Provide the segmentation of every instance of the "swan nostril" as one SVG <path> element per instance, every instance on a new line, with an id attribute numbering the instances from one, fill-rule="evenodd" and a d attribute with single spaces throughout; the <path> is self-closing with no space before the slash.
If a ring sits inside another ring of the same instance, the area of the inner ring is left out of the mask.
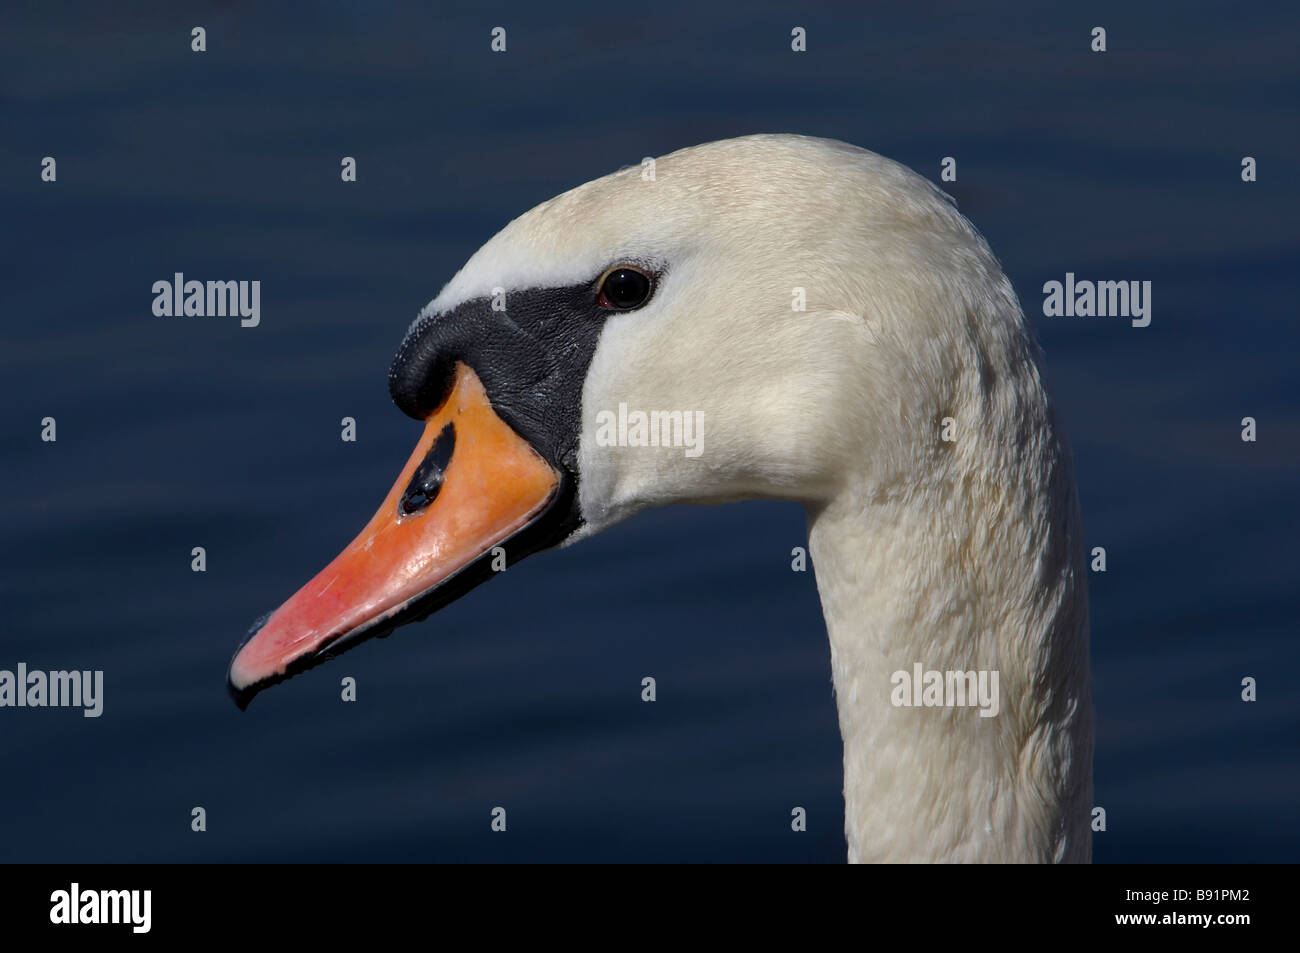
<path id="1" fill-rule="evenodd" d="M 410 515 L 418 512 L 430 505 L 437 496 L 443 483 L 445 472 L 453 453 L 455 444 L 455 425 L 449 422 L 439 434 L 424 459 L 414 472 L 399 505 L 402 515 Z"/>

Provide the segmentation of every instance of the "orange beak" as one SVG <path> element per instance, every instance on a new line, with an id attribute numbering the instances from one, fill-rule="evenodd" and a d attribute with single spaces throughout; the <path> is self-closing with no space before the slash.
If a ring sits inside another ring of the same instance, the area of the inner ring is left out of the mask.
<path id="1" fill-rule="evenodd" d="M 376 635 L 432 611 L 491 575 L 491 549 L 514 538 L 549 510 L 561 491 L 562 475 L 495 413 L 481 382 L 469 367 L 458 363 L 451 390 L 444 403 L 427 418 L 423 435 L 382 505 L 357 538 L 326 567 L 269 616 L 233 656 L 227 685 L 241 709 L 260 690 L 359 642 L 362 636 Z M 449 585 L 454 577 L 473 575 L 466 585 Z"/>

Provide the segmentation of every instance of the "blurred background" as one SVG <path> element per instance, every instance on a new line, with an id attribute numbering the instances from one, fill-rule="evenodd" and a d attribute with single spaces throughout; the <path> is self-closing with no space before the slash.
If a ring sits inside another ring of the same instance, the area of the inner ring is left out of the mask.
<path id="1" fill-rule="evenodd" d="M 1038 329 L 1077 460 L 1089 545 L 1107 548 L 1108 572 L 1091 576 L 1097 742 L 1095 802 L 1107 810 L 1108 830 L 1093 837 L 1097 862 L 1296 860 L 1300 847 L 1300 646 L 1297 642 L 1297 174 L 1300 89 L 1295 4 L 1097 3 L 1073 11 L 1011 3 L 803 6 L 756 1 L 743 6 L 669 2 L 617 10 L 606 4 L 314 4 L 8 4 L 0 18 L 0 447 L 0 668 L 104 669 L 104 716 L 54 709 L 0 709 L 0 861 L 654 860 L 843 861 L 840 749 L 825 634 L 812 574 L 790 571 L 790 549 L 805 544 L 804 512 L 794 503 L 653 511 L 576 547 L 535 557 L 435 616 L 272 690 L 241 715 L 224 693 L 225 666 L 250 622 L 285 599 L 354 536 L 385 494 L 421 429 L 389 402 L 386 369 L 410 320 L 477 247 L 513 217 L 552 195 L 652 154 L 756 131 L 836 137 L 900 160 L 937 182 L 942 157 L 957 158 L 958 182 L 944 184 L 993 245 Z M 1082 278 L 1152 280 L 1153 321 L 1042 318 L 1042 285 L 1069 270 Z M 155 318 L 151 284 L 178 271 L 197 279 L 260 279 L 262 325 L 244 330 L 234 318 Z M 509 834 L 488 830 L 493 805 L 509 808 Z M 808 809 L 808 833 L 790 833 L 791 806 Z M 357 157 L 358 182 L 340 183 L 340 157 Z M 658 703 L 640 702 L 642 676 L 658 678 Z M 489 52 L 491 27 L 507 27 L 507 53 Z M 791 27 L 807 28 L 808 53 L 790 52 Z M 341 677 L 358 679 L 358 702 L 339 701 Z M 41 157 L 57 158 L 57 184 L 40 182 Z M 1259 679 L 1257 703 L 1240 701 L 1242 677 Z M 1107 28 L 1108 52 L 1089 51 L 1092 27 Z M 207 53 L 190 52 L 191 27 L 206 27 Z M 57 418 L 57 443 L 39 441 L 42 417 Z M 1258 182 L 1241 182 L 1242 156 L 1258 159 Z M 340 441 L 341 417 L 358 420 L 357 443 Z M 1241 442 L 1241 417 L 1258 420 L 1258 442 Z M 207 833 L 190 832 L 192 807 L 207 809 Z M 206 547 L 207 573 L 190 571 L 192 547 Z"/>

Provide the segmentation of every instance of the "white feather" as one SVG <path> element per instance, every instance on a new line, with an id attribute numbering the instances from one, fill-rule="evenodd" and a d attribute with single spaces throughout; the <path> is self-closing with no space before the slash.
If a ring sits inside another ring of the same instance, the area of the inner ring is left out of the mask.
<path id="1" fill-rule="evenodd" d="M 828 630 L 844 752 L 846 833 L 853 861 L 1084 861 L 1090 857 L 1092 722 L 1089 684 L 1087 596 L 1079 514 L 1068 449 L 1040 375 L 1040 354 L 1010 285 L 986 244 L 942 192 L 899 164 L 843 143 L 792 136 L 757 136 L 702 145 L 658 159 L 653 182 L 635 166 L 565 193 L 513 221 L 481 249 L 428 306 L 436 312 L 493 290 L 573 284 L 622 261 L 651 262 L 668 270 L 649 306 L 610 318 L 602 333 L 584 388 L 579 496 L 588 535 L 651 505 L 764 497 L 792 498 L 808 504 L 811 550 Z M 935 670 L 998 670 L 1002 711 L 984 719 L 975 710 L 893 707 L 890 674 L 918 663 Z M 597 413 L 624 404 L 638 409 L 704 412 L 705 452 L 691 460 L 678 448 L 601 448 L 594 439 Z M 941 440 L 942 420 L 955 420 L 956 441 Z M 807 311 L 792 310 L 794 288 L 806 292 Z"/>

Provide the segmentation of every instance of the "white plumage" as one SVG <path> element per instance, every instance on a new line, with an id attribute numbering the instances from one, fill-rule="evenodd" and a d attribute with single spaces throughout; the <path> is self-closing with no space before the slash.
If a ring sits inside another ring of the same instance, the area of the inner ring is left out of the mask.
<path id="1" fill-rule="evenodd" d="M 1087 597 L 1080 522 L 1069 452 L 1040 373 L 1041 357 L 1013 291 L 985 242 L 942 192 L 897 163 L 843 143 L 793 136 L 756 136 L 696 146 L 656 160 L 653 180 L 635 166 L 567 192 L 518 218 L 480 249 L 429 306 L 436 312 L 495 289 L 555 286 L 582 280 L 620 260 L 667 267 L 660 286 L 645 308 L 608 319 L 583 388 L 580 499 L 586 536 L 655 504 L 774 497 L 801 500 L 808 507 L 810 546 L 828 631 L 843 743 L 847 838 L 852 861 L 1083 861 L 1089 859 L 1092 743 Z M 624 403 L 633 408 L 703 411 L 707 440 L 698 459 L 670 447 L 616 451 L 593 440 L 597 415 Z M 1001 698 L 998 716 L 982 719 L 974 708 L 905 708 L 891 704 L 891 674 L 920 662 L 929 670 L 998 670 Z M 793 309 L 802 288 L 807 310 Z"/>

